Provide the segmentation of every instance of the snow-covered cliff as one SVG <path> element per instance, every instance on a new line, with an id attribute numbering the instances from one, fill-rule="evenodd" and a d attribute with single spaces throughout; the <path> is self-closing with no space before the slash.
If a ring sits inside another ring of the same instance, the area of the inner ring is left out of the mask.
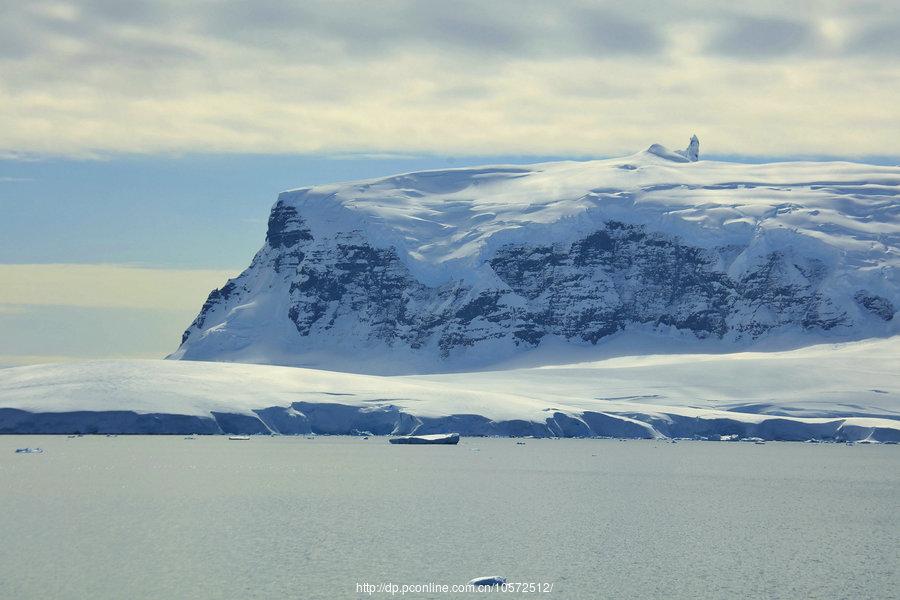
<path id="1" fill-rule="evenodd" d="M 699 145 L 694 138 L 686 150 L 674 153 L 659 147 L 620 159 L 426 171 L 378 179 L 300 189 L 282 193 L 271 211 L 265 244 L 242 274 L 212 292 L 171 358 L 278 364 L 383 374 L 448 371 L 486 367 L 530 355 L 548 360 L 562 349 L 602 348 L 609 338 L 636 335 L 646 339 L 695 345 L 702 351 L 797 347 L 818 342 L 883 337 L 898 333 L 900 242 L 900 168 L 837 162 L 802 162 L 753 165 L 698 160 Z"/>

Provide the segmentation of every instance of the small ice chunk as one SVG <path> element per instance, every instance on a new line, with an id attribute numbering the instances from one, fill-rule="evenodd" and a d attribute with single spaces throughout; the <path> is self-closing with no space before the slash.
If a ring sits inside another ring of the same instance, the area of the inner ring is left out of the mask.
<path id="1" fill-rule="evenodd" d="M 498 586 L 503 585 L 507 583 L 507 579 L 505 577 L 497 576 L 485 576 L 479 577 L 473 579 L 468 582 L 468 585 L 481 586 Z"/>

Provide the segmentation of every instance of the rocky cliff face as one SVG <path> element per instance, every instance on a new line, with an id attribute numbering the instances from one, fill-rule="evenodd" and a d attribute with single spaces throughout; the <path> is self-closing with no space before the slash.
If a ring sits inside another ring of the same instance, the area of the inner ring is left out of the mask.
<path id="1" fill-rule="evenodd" d="M 815 234 L 824 229 L 836 240 L 835 223 L 847 230 L 847 215 L 826 204 L 836 216 L 821 227 L 822 208 L 779 202 L 786 186 L 795 200 L 822 197 L 815 181 L 789 186 L 778 180 L 765 185 L 711 182 L 725 202 L 709 204 L 706 189 L 686 198 L 692 187 L 679 181 L 666 160 L 645 154 L 609 164 L 595 174 L 599 185 L 610 169 L 675 178 L 671 184 L 586 188 L 582 193 L 548 189 L 545 181 L 525 199 L 509 198 L 530 174 L 554 175 L 564 182 L 566 173 L 552 173 L 552 166 L 520 172 L 481 170 L 416 174 L 378 181 L 285 193 L 271 210 L 265 245 L 244 273 L 212 293 L 187 331 L 174 358 L 305 364 L 351 370 L 398 372 L 486 365 L 542 345 L 548 338 L 577 346 L 595 346 L 614 334 L 639 329 L 669 336 L 744 346 L 770 336 L 815 339 L 850 339 L 893 332 L 896 297 L 896 219 L 860 252 L 860 234 L 846 247 Z M 856 194 L 854 200 L 872 218 L 896 217 L 896 210 L 870 195 Z M 767 201 L 753 202 L 746 192 L 760 187 Z M 797 226 L 797 212 L 813 223 L 809 232 Z M 887 173 L 897 180 L 885 191 L 896 196 L 900 169 Z M 846 202 L 840 191 L 824 194 Z M 702 171 L 688 174 L 694 179 L 710 175 Z M 695 165 L 676 163 L 681 170 Z"/>

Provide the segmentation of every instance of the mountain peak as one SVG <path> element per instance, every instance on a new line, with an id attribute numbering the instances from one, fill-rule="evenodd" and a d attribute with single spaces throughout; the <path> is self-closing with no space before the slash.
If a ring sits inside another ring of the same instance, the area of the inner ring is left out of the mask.
<path id="1" fill-rule="evenodd" d="M 681 154 L 691 162 L 695 162 L 699 160 L 699 141 L 698 137 L 694 134 L 691 138 L 687 147 L 684 151 L 680 151 L 679 154 Z"/>
<path id="2" fill-rule="evenodd" d="M 660 144 L 654 144 L 649 147 L 647 151 L 648 152 L 662 158 L 675 162 L 697 162 L 699 159 L 699 138 L 693 134 L 688 145 L 684 150 L 679 150 L 673 151 Z"/>

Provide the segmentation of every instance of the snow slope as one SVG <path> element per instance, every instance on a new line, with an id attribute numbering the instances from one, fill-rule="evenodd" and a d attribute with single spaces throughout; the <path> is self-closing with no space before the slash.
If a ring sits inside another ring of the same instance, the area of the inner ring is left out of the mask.
<path id="1" fill-rule="evenodd" d="M 501 166 L 420 172 L 373 180 L 305 188 L 281 194 L 282 203 L 296 207 L 315 233 L 330 234 L 358 230 L 380 246 L 396 246 L 404 263 L 425 282 L 437 284 L 456 278 L 477 279 L 492 248 L 511 242 L 532 240 L 535 234 L 551 234 L 559 239 L 571 239 L 589 232 L 606 219 L 655 224 L 668 231 L 685 234 L 701 247 L 715 247 L 726 243 L 745 244 L 755 236 L 764 236 L 783 229 L 800 233 L 829 247 L 860 254 L 858 267 L 897 267 L 900 260 L 897 253 L 900 168 L 836 162 L 805 162 L 756 165 L 710 161 L 675 163 L 646 151 L 630 157 L 601 161 L 548 163 L 528 166 Z M 559 228 L 543 227 L 562 222 Z"/>
<path id="2" fill-rule="evenodd" d="M 624 332 L 683 342 L 704 353 L 757 348 L 794 348 L 815 343 L 883 337 L 900 334 L 898 268 L 900 264 L 900 168 L 838 162 L 800 162 L 757 165 L 692 160 L 693 145 L 679 154 L 658 147 L 619 159 L 431 171 L 282 192 L 271 212 L 266 242 L 245 272 L 212 293 L 171 358 L 290 365 L 365 373 L 400 374 L 480 369 L 552 346 L 602 348 L 611 337 Z"/>
<path id="3" fill-rule="evenodd" d="M 0 433 L 22 433 L 348 433 L 404 434 L 458 431 L 464 435 L 675 437 L 734 435 L 772 439 L 900 440 L 900 337 L 883 340 L 816 346 L 785 352 L 702 355 L 658 355 L 621 357 L 588 363 L 484 372 L 384 377 L 275 366 L 181 361 L 100 361 L 0 369 Z"/>

